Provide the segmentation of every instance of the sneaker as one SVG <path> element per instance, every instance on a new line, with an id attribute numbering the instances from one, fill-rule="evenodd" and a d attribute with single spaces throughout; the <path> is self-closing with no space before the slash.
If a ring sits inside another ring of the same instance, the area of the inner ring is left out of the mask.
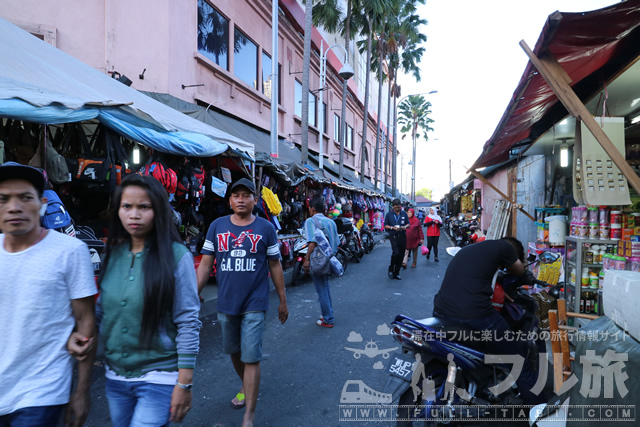
<path id="1" fill-rule="evenodd" d="M 439 262 L 439 259 L 436 257 L 434 261 L 437 262 Z"/>
<path id="2" fill-rule="evenodd" d="M 397 273 L 394 277 L 394 279 L 398 280 L 402 280 L 401 276 L 398 274 Z"/>
<path id="3" fill-rule="evenodd" d="M 388 274 L 389 278 L 392 279 L 394 278 L 394 273 L 391 271 L 389 271 Z"/>
<path id="4" fill-rule="evenodd" d="M 328 328 L 333 328 L 334 326 L 334 324 L 332 323 L 328 323 L 323 320 L 325 319 L 320 319 L 322 320 L 317 320 L 316 324 L 319 326 L 325 327 Z"/>

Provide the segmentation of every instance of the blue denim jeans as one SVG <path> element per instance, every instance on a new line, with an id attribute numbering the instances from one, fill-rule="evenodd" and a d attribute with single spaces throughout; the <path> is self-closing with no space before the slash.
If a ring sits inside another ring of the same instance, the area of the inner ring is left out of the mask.
<path id="1" fill-rule="evenodd" d="M 222 328 L 223 352 L 227 354 L 232 354 L 241 353 L 240 359 L 243 363 L 256 363 L 261 361 L 262 355 L 262 337 L 264 328 L 265 312 L 260 311 L 258 312 L 247 312 L 240 315 L 229 315 L 218 312 L 218 319 Z"/>
<path id="2" fill-rule="evenodd" d="M 132 382 L 113 380 L 106 378 L 106 393 L 113 427 L 165 426 L 169 424 L 171 401 L 174 385 L 165 385 L 142 382 Z"/>
<path id="3" fill-rule="evenodd" d="M 329 285 L 329 276 L 323 275 L 311 275 L 314 284 L 317 292 L 321 310 L 323 318 L 326 323 L 333 324 L 334 322 L 333 310 Z"/>
<path id="4" fill-rule="evenodd" d="M 54 427 L 58 424 L 64 405 L 57 405 L 53 406 L 43 406 L 22 408 L 17 410 L 12 413 L 0 416 L 0 427 Z"/>

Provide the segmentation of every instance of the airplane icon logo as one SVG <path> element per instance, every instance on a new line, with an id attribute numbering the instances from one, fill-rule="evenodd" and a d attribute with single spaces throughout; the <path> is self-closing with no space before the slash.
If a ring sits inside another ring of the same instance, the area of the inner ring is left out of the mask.
<path id="1" fill-rule="evenodd" d="M 390 352 L 394 351 L 398 349 L 398 347 L 383 349 L 379 349 L 375 341 L 371 340 L 366 344 L 365 349 L 358 349 L 354 348 L 344 347 L 345 349 L 354 352 L 354 359 L 359 359 L 363 354 L 370 358 L 374 358 L 380 354 L 384 359 L 388 359 L 390 355 Z"/>

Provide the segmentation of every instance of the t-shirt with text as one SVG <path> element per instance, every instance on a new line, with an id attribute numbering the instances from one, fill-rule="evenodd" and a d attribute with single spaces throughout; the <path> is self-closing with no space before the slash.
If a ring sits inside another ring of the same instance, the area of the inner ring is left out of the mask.
<path id="1" fill-rule="evenodd" d="M 216 259 L 218 294 L 217 307 L 218 311 L 228 315 L 237 315 L 252 311 L 267 311 L 269 304 L 269 282 L 268 277 L 269 269 L 268 260 L 279 259 L 280 255 L 275 227 L 269 222 L 257 216 L 252 224 L 245 226 L 238 226 L 233 224 L 229 215 L 217 219 L 210 225 L 201 254 L 214 255 Z"/>

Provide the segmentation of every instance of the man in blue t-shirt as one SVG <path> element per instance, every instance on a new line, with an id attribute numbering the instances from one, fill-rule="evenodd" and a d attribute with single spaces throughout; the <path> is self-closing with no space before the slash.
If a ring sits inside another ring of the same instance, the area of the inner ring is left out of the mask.
<path id="1" fill-rule="evenodd" d="M 234 214 L 219 218 L 210 225 L 202 251 L 203 256 L 197 271 L 199 292 L 206 285 L 215 260 L 217 269 L 216 278 L 218 289 L 217 310 L 223 338 L 223 351 L 231 356 L 232 363 L 242 382 L 242 388 L 231 403 L 238 409 L 247 405 L 242 425 L 253 425 L 260 380 L 260 363 L 265 314 L 269 305 L 269 271 L 280 300 L 278 309 L 280 322 L 284 324 L 288 317 L 284 279 L 275 227 L 269 222 L 251 214 L 257 200 L 255 185 L 245 177 L 232 184 L 229 202 Z"/>

